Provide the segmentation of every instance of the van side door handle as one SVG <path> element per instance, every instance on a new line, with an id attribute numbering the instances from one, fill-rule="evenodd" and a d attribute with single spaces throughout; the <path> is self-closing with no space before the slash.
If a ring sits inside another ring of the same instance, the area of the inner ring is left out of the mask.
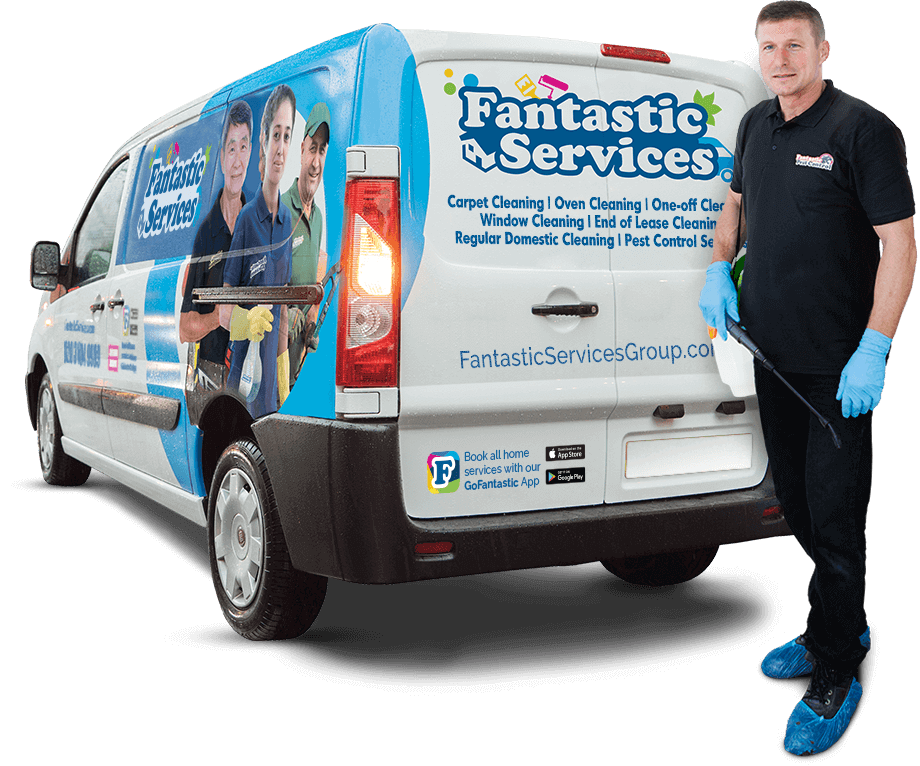
<path id="1" fill-rule="evenodd" d="M 560 304 L 556 305 L 544 304 L 540 304 L 532 306 L 532 314 L 539 316 L 552 316 L 556 315 L 563 316 L 590 317 L 598 316 L 598 304 L 591 302 L 583 302 L 578 304 Z"/>
<path id="2" fill-rule="evenodd" d="M 108 308 L 111 310 L 119 306 L 124 306 L 125 302 L 123 298 L 113 298 L 108 300 Z"/>
<path id="3" fill-rule="evenodd" d="M 90 305 L 90 310 L 93 314 L 97 311 L 102 311 L 105 307 L 105 302 L 100 299 L 96 299 L 98 300 Z"/>

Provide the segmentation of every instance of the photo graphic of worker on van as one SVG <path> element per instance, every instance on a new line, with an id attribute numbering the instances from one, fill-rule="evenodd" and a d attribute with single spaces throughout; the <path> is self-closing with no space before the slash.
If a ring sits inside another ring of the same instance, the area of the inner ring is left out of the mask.
<path id="1" fill-rule="evenodd" d="M 291 241 L 292 221 L 289 209 L 281 203 L 280 187 L 290 146 L 296 109 L 295 95 L 289 86 L 281 83 L 272 92 L 263 110 L 259 135 L 261 190 L 240 210 L 230 248 L 230 255 L 224 269 L 224 287 L 288 285 L 291 278 Z M 221 322 L 230 332 L 230 368 L 227 385 L 241 394 L 251 415 L 257 418 L 277 410 L 289 394 L 288 329 L 287 305 L 265 306 L 224 306 L 221 311 Z M 242 376 L 251 343 L 257 343 L 261 372 L 259 381 Z M 241 390 L 241 379 L 245 384 L 246 391 Z"/>
<path id="2" fill-rule="evenodd" d="M 251 154 L 253 116 L 251 108 L 244 100 L 232 104 L 224 121 L 219 152 L 219 162 L 225 183 L 218 192 L 212 207 L 198 228 L 185 278 L 179 328 L 180 342 L 189 343 L 189 379 L 187 385 L 187 399 L 190 418 L 196 423 L 209 398 L 224 387 L 228 371 L 227 354 L 231 334 L 219 323 L 219 313 L 214 305 L 194 304 L 192 291 L 197 288 L 220 287 L 224 284 L 225 253 L 229 252 L 238 216 L 246 202 L 243 189 Z"/>
<path id="3" fill-rule="evenodd" d="M 300 174 L 282 198 L 282 202 L 290 211 L 293 222 L 291 286 L 314 284 L 323 279 L 327 265 L 327 254 L 321 248 L 324 223 L 323 211 L 313 202 L 322 179 L 331 131 L 331 115 L 326 103 L 318 101 L 309 112 L 301 145 Z M 309 328 L 315 328 L 319 307 L 315 305 L 306 310 L 297 306 L 288 306 L 288 331 L 290 371 L 289 386 L 293 387 L 307 353 L 316 349 L 319 339 L 312 333 L 307 337 Z"/>

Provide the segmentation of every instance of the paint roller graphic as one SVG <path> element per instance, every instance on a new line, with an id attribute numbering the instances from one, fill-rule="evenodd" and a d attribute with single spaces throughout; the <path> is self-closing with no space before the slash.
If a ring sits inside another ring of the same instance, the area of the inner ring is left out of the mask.
<path id="1" fill-rule="evenodd" d="M 548 98 L 552 99 L 554 96 L 556 91 L 565 92 L 568 90 L 568 85 L 561 81 L 548 75 L 542 75 L 539 80 L 539 85 L 548 88 L 550 91 Z"/>

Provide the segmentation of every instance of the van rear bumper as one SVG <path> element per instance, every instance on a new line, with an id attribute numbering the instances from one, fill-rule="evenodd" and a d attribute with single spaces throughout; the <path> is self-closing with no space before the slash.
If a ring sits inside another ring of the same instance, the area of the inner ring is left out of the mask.
<path id="1" fill-rule="evenodd" d="M 402 499 L 398 428 L 395 421 L 364 424 L 274 414 L 253 423 L 253 429 L 265 457 L 292 562 L 297 569 L 352 582 L 391 583 L 548 566 L 580 564 L 604 559 L 699 548 L 790 534 L 784 519 L 765 523 L 764 510 L 777 504 L 771 473 L 752 489 L 648 501 L 451 519 L 419 520 L 407 517 Z M 454 543 L 451 554 L 416 555 L 415 544 L 442 541 Z"/>

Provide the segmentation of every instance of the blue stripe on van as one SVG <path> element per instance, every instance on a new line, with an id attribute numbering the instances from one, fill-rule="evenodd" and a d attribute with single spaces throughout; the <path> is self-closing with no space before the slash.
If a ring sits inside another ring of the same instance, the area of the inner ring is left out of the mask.
<path id="1" fill-rule="evenodd" d="M 158 260 L 150 270 L 147 283 L 144 312 L 144 334 L 147 365 L 147 389 L 149 393 L 180 400 L 180 418 L 177 428 L 171 431 L 160 430 L 159 434 L 165 453 L 179 486 L 184 490 L 201 495 L 205 494 L 201 485 L 193 488 L 189 470 L 189 459 L 186 436 L 189 423 L 184 392 L 184 367 L 186 363 L 179 360 L 176 342 L 178 331 L 176 320 L 176 299 L 181 270 L 185 264 L 184 259 L 172 259 L 164 262 Z M 201 484 L 201 480 L 196 478 L 196 484 Z"/>

